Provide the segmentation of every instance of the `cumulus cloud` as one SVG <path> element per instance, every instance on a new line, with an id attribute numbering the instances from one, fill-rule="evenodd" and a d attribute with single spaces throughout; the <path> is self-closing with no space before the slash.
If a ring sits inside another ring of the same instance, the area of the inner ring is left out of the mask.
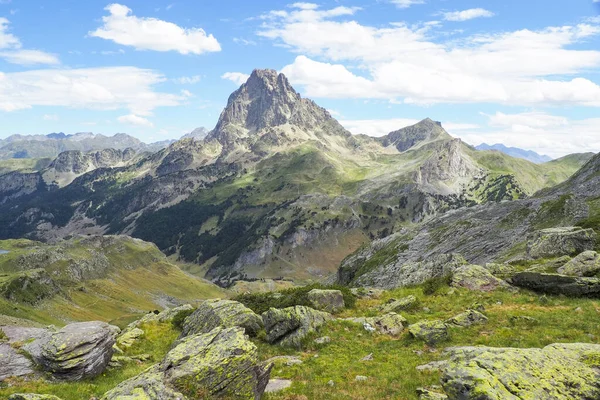
<path id="1" fill-rule="evenodd" d="M 58 56 L 38 50 L 23 49 L 21 41 L 14 35 L 8 32 L 10 22 L 5 18 L 0 17 L 0 51 L 0 57 L 10 63 L 23 65 L 44 64 L 60 64 Z"/>
<path id="2" fill-rule="evenodd" d="M 202 28 L 183 28 L 173 23 L 153 18 L 138 17 L 132 14 L 132 9 L 120 4 L 111 4 L 105 8 L 110 15 L 102 17 L 103 26 L 88 34 L 91 36 L 113 41 L 119 44 L 133 47 L 138 50 L 171 51 L 176 51 L 182 54 L 200 54 L 208 52 L 216 52 L 221 50 L 220 44 L 212 34 L 207 34 Z"/>
<path id="3" fill-rule="evenodd" d="M 247 74 L 242 73 L 238 72 L 225 72 L 221 77 L 222 79 L 229 80 L 233 82 L 238 85 L 241 85 L 245 83 L 249 77 L 249 75 Z"/>
<path id="4" fill-rule="evenodd" d="M 139 126 L 148 127 L 153 127 L 153 123 L 148 120 L 148 119 L 138 116 L 134 114 L 128 114 L 130 115 L 126 115 L 118 117 L 117 120 L 121 123 Z"/>
<path id="5" fill-rule="evenodd" d="M 419 4 L 423 4 L 426 2 L 423 0 L 390 0 L 390 2 L 400 8 L 408 8 L 413 5 Z"/>
<path id="6" fill-rule="evenodd" d="M 487 18 L 492 17 L 496 14 L 488 10 L 481 8 L 472 8 L 474 9 L 469 9 L 461 11 L 445 12 L 443 14 L 444 19 L 448 21 L 455 21 L 460 22 L 482 17 Z"/>
<path id="7" fill-rule="evenodd" d="M 600 85 L 577 74 L 600 67 L 600 51 L 576 45 L 600 34 L 600 28 L 597 24 L 585 23 L 573 26 L 551 27 L 534 31 L 525 29 L 486 35 L 477 35 L 446 42 L 436 42 L 431 39 L 431 25 L 409 26 L 398 22 L 386 27 L 369 26 L 347 19 L 359 10 L 345 7 L 337 7 L 329 10 L 299 8 L 292 11 L 278 10 L 269 12 L 258 34 L 299 54 L 295 61 L 282 69 L 293 83 L 303 85 L 308 96 L 338 98 L 381 98 L 396 102 L 419 104 L 450 103 L 497 103 L 517 105 L 577 105 L 600 106 Z"/>
<path id="8" fill-rule="evenodd" d="M 130 110 L 131 114 L 140 115 L 149 115 L 156 107 L 173 106 L 180 104 L 184 98 L 180 95 L 158 92 L 154 90 L 154 86 L 166 79 L 160 74 L 151 70 L 133 67 L 105 67 L 101 68 L 67 69 L 47 69 L 13 73 L 0 73 L 0 111 L 12 111 L 29 108 L 36 106 L 58 106 L 104 110 L 114 110 L 124 108 Z"/>

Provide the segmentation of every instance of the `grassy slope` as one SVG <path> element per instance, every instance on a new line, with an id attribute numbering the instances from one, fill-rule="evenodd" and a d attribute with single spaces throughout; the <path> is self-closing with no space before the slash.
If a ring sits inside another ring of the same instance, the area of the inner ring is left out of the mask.
<path id="1" fill-rule="evenodd" d="M 62 325 L 68 321 L 89 320 L 111 321 L 118 325 L 122 325 L 144 313 L 156 309 L 162 309 L 163 300 L 170 298 L 192 303 L 201 299 L 226 296 L 223 290 L 208 282 L 189 275 L 181 270 L 178 266 L 167 261 L 154 246 L 127 241 L 124 248 L 120 246 L 104 249 L 111 266 L 106 276 L 101 276 L 86 280 L 73 279 L 69 277 L 69 262 L 62 260 L 49 264 L 45 268 L 61 288 L 61 293 L 36 304 L 24 302 L 16 303 L 0 297 L 0 314 L 20 318 L 26 318 L 41 323 Z M 17 269 L 15 261 L 21 256 L 40 249 L 53 247 L 26 240 L 0 241 L 0 249 L 9 250 L 8 254 L 0 255 L 0 286 L 20 273 Z M 89 258 L 89 248 L 76 245 L 67 248 L 66 252 L 78 263 Z"/>
<path id="2" fill-rule="evenodd" d="M 34 159 L 30 159 L 14 159 L 0 160 L 0 175 L 2 175 L 13 171 L 17 171 L 25 173 L 34 172 L 38 171 L 48 166 L 53 159 L 48 158 Z"/>
<path id="3" fill-rule="evenodd" d="M 440 375 L 436 372 L 418 372 L 415 367 L 432 361 L 445 359 L 442 350 L 448 346 L 484 345 L 498 347 L 539 347 L 558 342 L 596 342 L 600 334 L 597 318 L 600 311 L 600 301 L 588 299 L 572 299 L 550 296 L 541 298 L 534 293 L 523 291 L 517 294 L 501 291 L 490 293 L 471 292 L 443 287 L 436 294 L 425 296 L 419 287 L 400 289 L 388 292 L 379 300 L 358 300 L 356 308 L 344 311 L 340 317 L 377 315 L 371 308 L 392 299 L 413 294 L 419 299 L 420 305 L 413 310 L 401 313 L 412 323 L 425 319 L 447 319 L 467 309 L 477 302 L 485 306 L 489 324 L 465 328 L 452 328 L 450 341 L 433 348 L 411 338 L 406 331 L 396 338 L 368 333 L 359 325 L 341 321 L 332 321 L 317 334 L 307 339 L 302 350 L 287 349 L 269 345 L 258 339 L 254 340 L 259 348 L 262 359 L 284 354 L 300 356 L 304 364 L 288 367 L 278 362 L 270 376 L 293 380 L 293 386 L 281 393 L 264 395 L 264 400 L 387 399 L 417 399 L 415 391 L 417 387 L 439 384 Z M 12 387 L 0 387 L 0 397 L 21 391 L 56 394 L 65 400 L 76 400 L 100 395 L 120 382 L 138 373 L 161 359 L 178 333 L 169 324 L 145 326 L 146 338 L 126 353 L 130 355 L 146 353 L 153 355 L 152 361 L 137 364 L 126 364 L 123 369 L 110 371 L 92 380 L 67 384 L 50 384 L 37 381 L 27 382 L 16 381 Z M 331 337 L 331 344 L 316 345 L 311 339 L 325 335 Z M 513 316 L 527 316 L 535 318 L 538 322 L 510 321 Z M 368 376 L 367 382 L 355 382 L 356 375 Z M 372 352 L 374 360 L 365 362 L 359 360 Z M 327 385 L 331 379 L 335 386 Z"/>

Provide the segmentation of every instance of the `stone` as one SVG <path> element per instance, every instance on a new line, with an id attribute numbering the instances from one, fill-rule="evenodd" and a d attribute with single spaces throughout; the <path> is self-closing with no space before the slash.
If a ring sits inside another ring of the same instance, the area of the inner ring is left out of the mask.
<path id="1" fill-rule="evenodd" d="M 384 291 L 385 290 L 373 288 L 351 288 L 351 293 L 360 298 L 377 299 L 378 299 L 383 295 Z"/>
<path id="2" fill-rule="evenodd" d="M 291 380 L 283 379 L 270 379 L 265 389 L 265 393 L 273 393 L 282 391 L 288 388 L 292 385 L 292 381 Z"/>
<path id="3" fill-rule="evenodd" d="M 419 400 L 447 400 L 448 398 L 449 397 L 445 394 L 437 392 L 424 388 L 417 388 L 417 395 L 419 396 Z"/>
<path id="4" fill-rule="evenodd" d="M 500 288 L 507 288 L 509 285 L 504 281 L 496 277 L 483 267 L 476 265 L 467 265 L 456 268 L 452 277 L 452 285 L 458 287 L 462 287 L 470 290 L 488 292 Z"/>
<path id="5" fill-rule="evenodd" d="M 342 311 L 345 307 L 343 295 L 341 291 L 337 290 L 329 290 L 313 289 L 307 293 L 307 297 L 311 305 L 314 309 L 331 313 L 336 313 Z"/>
<path id="6" fill-rule="evenodd" d="M 242 327 L 234 327 L 226 328 L 218 327 L 207 333 L 188 336 L 176 342 L 175 347 L 168 353 L 160 364 L 159 369 L 163 374 L 165 383 L 169 386 L 185 393 L 189 392 L 195 395 L 203 391 L 208 395 L 218 397 L 237 396 L 235 397 L 260 399 L 269 381 L 270 371 L 273 365 L 263 365 L 259 363 L 257 348 L 248 338 Z"/>
<path id="7" fill-rule="evenodd" d="M 70 324 L 56 332 L 44 336 L 24 346 L 23 350 L 29 354 L 37 365 L 43 370 L 51 373 L 54 378 L 59 380 L 74 381 L 97 376 L 105 370 L 114 352 L 115 339 L 120 329 L 102 322 L 92 321 Z"/>
<path id="8" fill-rule="evenodd" d="M 62 400 L 58 397 L 53 395 L 43 394 L 20 393 L 19 393 L 15 394 L 13 394 L 8 397 L 8 400 Z"/>
<path id="9" fill-rule="evenodd" d="M 465 327 L 469 327 L 473 325 L 485 324 L 488 322 L 488 318 L 479 311 L 472 310 L 468 310 L 447 320 L 446 319 L 446 323 L 454 326 Z"/>
<path id="10" fill-rule="evenodd" d="M 563 266 L 571 260 L 571 257 L 566 255 L 560 257 L 547 260 L 540 260 L 540 263 L 534 264 L 529 267 L 524 271 L 533 272 L 556 273 L 559 268 Z"/>
<path id="11" fill-rule="evenodd" d="M 483 267 L 495 276 L 504 278 L 510 276 L 516 272 L 516 268 L 509 264 L 487 263 Z"/>
<path id="12" fill-rule="evenodd" d="M 116 343 L 119 348 L 123 349 L 127 349 L 131 347 L 144 335 L 144 331 L 139 328 L 134 328 L 125 331 L 117 337 Z"/>
<path id="13" fill-rule="evenodd" d="M 355 377 L 355 381 L 366 381 L 369 379 L 365 376 L 361 376 L 359 375 Z"/>
<path id="14" fill-rule="evenodd" d="M 167 386 L 163 380 L 163 376 L 157 364 L 142 373 L 121 383 L 113 389 L 104 394 L 101 400 L 122 400 L 126 399 L 137 400 L 185 400 L 186 398 L 183 394 Z"/>
<path id="15" fill-rule="evenodd" d="M 573 297 L 600 297 L 600 278 L 576 277 L 556 274 L 552 274 L 531 272 L 521 272 L 513 276 L 510 280 L 512 285 L 546 294 L 561 294 Z"/>
<path id="16" fill-rule="evenodd" d="M 440 342 L 449 340 L 449 336 L 447 324 L 442 321 L 436 320 L 431 321 L 421 321 L 408 326 L 408 331 L 414 338 L 425 341 L 429 345 L 434 345 Z"/>
<path id="17" fill-rule="evenodd" d="M 167 323 L 172 322 L 175 318 L 184 313 L 188 313 L 195 309 L 190 305 L 188 304 L 173 308 L 168 308 L 158 313 L 151 312 L 146 314 L 140 319 L 135 321 L 128 325 L 124 331 L 127 331 L 134 328 L 139 328 L 143 325 L 147 323 Z"/>
<path id="18" fill-rule="evenodd" d="M 446 361 L 433 361 L 427 364 L 421 365 L 420 365 L 416 367 L 417 370 L 422 372 L 425 371 L 437 371 L 441 370 L 447 366 L 448 362 Z"/>
<path id="19" fill-rule="evenodd" d="M 407 325 L 407 320 L 399 314 L 391 312 L 381 316 L 373 317 L 367 319 L 369 324 L 370 324 L 380 333 L 392 336 L 398 336 L 404 329 L 405 325 Z"/>
<path id="20" fill-rule="evenodd" d="M 330 314 L 303 306 L 296 306 L 283 309 L 278 309 L 272 308 L 261 315 L 262 316 L 267 335 L 267 342 L 284 346 L 300 347 L 303 339 L 310 333 L 317 331 L 317 329 L 328 321 L 333 318 Z"/>
<path id="21" fill-rule="evenodd" d="M 447 349 L 450 356 L 448 364 L 443 370 L 442 385 L 449 398 L 455 399 L 600 399 L 600 373 L 597 368 L 600 357 L 600 344 L 553 344 L 541 349 L 537 348 L 523 349 L 511 348 L 465 347 Z"/>
<path id="22" fill-rule="evenodd" d="M 331 342 L 331 338 L 329 336 L 325 336 L 316 339 L 313 341 L 317 344 L 326 344 Z"/>
<path id="23" fill-rule="evenodd" d="M 367 361 L 372 361 L 373 359 L 373 354 L 371 353 L 366 356 L 360 359 L 362 360 L 359 360 L 364 362 Z"/>
<path id="24" fill-rule="evenodd" d="M 560 274 L 572 276 L 585 277 L 592 277 L 597 275 L 600 271 L 600 254 L 594 251 L 584 251 L 565 264 L 556 271 Z"/>
<path id="25" fill-rule="evenodd" d="M 249 336 L 256 336 L 263 328 L 263 322 L 261 318 L 250 309 L 246 307 L 241 303 L 230 300 L 215 299 L 205 301 L 191 314 L 185 320 L 180 338 L 199 333 L 207 333 L 218 327 L 240 327 L 244 329 Z"/>
<path id="26" fill-rule="evenodd" d="M 410 309 L 414 307 L 419 303 L 416 297 L 412 295 L 407 296 L 401 299 L 391 299 L 387 302 L 378 308 L 380 311 L 385 313 L 394 312 L 405 311 Z"/>
<path id="27" fill-rule="evenodd" d="M 335 386 L 335 382 L 333 380 L 329 380 L 327 383 L 328 386 L 333 387 Z"/>
<path id="28" fill-rule="evenodd" d="M 593 250 L 595 246 L 597 235 L 593 229 L 585 229 L 577 227 L 560 227 L 541 230 L 535 232 L 528 238 L 527 251 L 528 256 L 534 259 L 556 257 L 566 255 L 575 255 L 587 250 Z"/>
<path id="29" fill-rule="evenodd" d="M 13 377 L 23 377 L 35 374 L 34 365 L 28 358 L 17 352 L 11 345 L 4 343 L 0 343 L 0 382 Z"/>
<path id="30" fill-rule="evenodd" d="M 51 329 L 46 328 L 24 327 L 16 326 L 1 326 L 0 328 L 6 337 L 9 343 L 22 343 L 43 337 L 51 333 Z"/>
<path id="31" fill-rule="evenodd" d="M 269 359 L 264 363 L 267 364 L 275 364 L 282 363 L 286 365 L 287 366 L 299 365 L 303 363 L 301 359 L 299 357 L 295 356 L 276 356 Z"/>

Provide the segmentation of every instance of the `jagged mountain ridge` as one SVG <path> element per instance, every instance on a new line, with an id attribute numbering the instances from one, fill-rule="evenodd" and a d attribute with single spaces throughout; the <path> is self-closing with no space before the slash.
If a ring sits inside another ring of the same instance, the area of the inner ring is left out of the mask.
<path id="1" fill-rule="evenodd" d="M 29 190 L 21 190 L 14 185 L 0 189 L 4 204 L 0 206 L 0 238 L 25 236 L 52 241 L 76 233 L 123 233 L 154 242 L 166 253 L 201 265 L 211 278 L 225 284 L 241 277 L 289 277 L 301 280 L 321 279 L 334 272 L 342 259 L 370 239 L 385 236 L 407 224 L 422 221 L 449 210 L 485 202 L 520 198 L 568 177 L 576 168 L 561 170 L 551 176 L 544 167 L 491 152 L 480 152 L 447 134 L 440 124 L 428 119 L 380 138 L 350 135 L 327 111 L 299 95 L 283 75 L 270 70 L 257 70 L 230 98 L 216 126 L 204 140 L 183 139 L 156 153 L 137 158 L 123 166 L 112 168 L 101 167 L 85 173 L 62 187 L 51 186 L 34 174 L 15 174 Z"/>

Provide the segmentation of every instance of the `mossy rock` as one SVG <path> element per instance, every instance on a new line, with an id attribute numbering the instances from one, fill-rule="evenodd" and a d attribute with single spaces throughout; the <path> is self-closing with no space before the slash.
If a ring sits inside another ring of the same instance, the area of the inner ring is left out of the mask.
<path id="1" fill-rule="evenodd" d="M 410 295 L 400 299 L 391 299 L 383 305 L 379 307 L 379 310 L 384 313 L 405 311 L 413 308 L 418 305 L 418 299 L 414 295 Z"/>
<path id="2" fill-rule="evenodd" d="M 270 343 L 285 346 L 300 347 L 304 338 L 309 334 L 317 331 L 317 329 L 328 321 L 333 318 L 330 314 L 307 307 L 303 306 L 296 306 L 283 309 L 278 309 L 272 308 L 262 315 L 267 334 L 266 340 Z"/>
<path id="3" fill-rule="evenodd" d="M 452 278 L 452 286 L 461 287 L 471 290 L 488 292 L 500 288 L 508 288 L 509 286 L 506 282 L 494 276 L 486 269 L 477 265 L 466 265 L 458 268 L 454 271 Z"/>
<path id="4" fill-rule="evenodd" d="M 312 289 L 307 295 L 309 301 L 310 301 L 312 308 L 322 311 L 332 313 L 336 313 L 342 311 L 345 307 L 344 298 L 342 292 L 339 290 L 334 290 Z"/>
<path id="5" fill-rule="evenodd" d="M 244 329 L 249 336 L 256 336 L 263 328 L 263 322 L 261 318 L 250 309 L 246 307 L 241 303 L 232 300 L 212 299 L 204 302 L 191 314 L 184 321 L 181 337 L 202 333 L 207 333 L 218 327 L 223 327 L 227 328 L 234 327 L 240 327 Z"/>
<path id="6" fill-rule="evenodd" d="M 446 341 L 450 339 L 447 323 L 437 320 L 432 321 L 421 321 L 411 325 L 408 328 L 409 333 L 415 338 L 423 341 L 430 345 L 434 345 Z"/>
<path id="7" fill-rule="evenodd" d="M 446 319 L 446 323 L 452 325 L 460 327 L 468 327 L 474 325 L 486 324 L 488 322 L 488 318 L 480 312 L 475 310 L 468 310 L 447 320 Z"/>
<path id="8" fill-rule="evenodd" d="M 593 250 L 596 244 L 597 236 L 594 230 L 590 228 L 586 229 L 575 227 L 561 227 L 557 228 L 553 228 L 537 231 L 530 236 L 527 245 L 527 253 L 532 259 L 556 257 L 566 255 L 575 255 L 587 250 Z"/>
<path id="9" fill-rule="evenodd" d="M 118 386 L 104 394 L 101 400 L 121 400 L 125 399 L 138 400 L 181 400 L 185 399 L 183 394 L 167 386 L 163 380 L 163 375 L 158 366 L 159 365 L 155 365 L 141 374 L 122 382 Z"/>
<path id="10" fill-rule="evenodd" d="M 565 264 L 556 271 L 559 273 L 565 275 L 583 277 L 592 277 L 598 275 L 600 272 L 600 254 L 594 251 L 584 251 Z"/>

